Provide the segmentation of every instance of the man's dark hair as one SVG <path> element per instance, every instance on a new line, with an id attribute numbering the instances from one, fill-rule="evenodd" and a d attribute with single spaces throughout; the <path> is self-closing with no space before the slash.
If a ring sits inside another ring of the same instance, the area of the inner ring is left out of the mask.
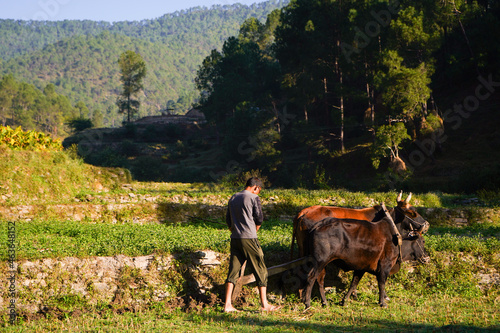
<path id="1" fill-rule="evenodd" d="M 257 177 L 253 177 L 249 179 L 248 179 L 246 183 L 245 187 L 251 187 L 256 186 L 262 188 L 263 188 L 263 184 L 261 180 Z"/>

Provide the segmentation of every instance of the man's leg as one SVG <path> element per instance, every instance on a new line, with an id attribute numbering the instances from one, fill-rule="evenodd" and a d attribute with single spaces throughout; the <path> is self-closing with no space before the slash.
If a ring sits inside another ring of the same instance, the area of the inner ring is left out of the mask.
<path id="1" fill-rule="evenodd" d="M 270 309 L 270 306 L 267 299 L 267 287 L 260 286 L 258 287 L 260 298 L 261 306 L 261 310 L 265 310 L 266 311 Z"/>
<path id="2" fill-rule="evenodd" d="M 241 252 L 241 240 L 237 239 L 231 239 L 230 251 L 231 249 L 229 268 L 228 275 L 226 281 L 226 290 L 225 301 L 224 312 L 228 312 L 239 311 L 233 307 L 232 302 L 232 294 L 237 280 L 240 276 L 240 270 L 241 266 L 244 261 L 244 256 Z"/>
<path id="3" fill-rule="evenodd" d="M 268 273 L 267 268 L 264 262 L 264 254 L 260 245 L 257 239 L 250 239 L 245 242 L 246 257 L 248 258 L 247 263 L 249 262 L 257 282 L 259 292 L 261 307 L 261 311 L 273 311 L 279 308 L 269 304 L 267 298 L 267 289 Z"/>
<path id="4" fill-rule="evenodd" d="M 226 282 L 226 290 L 225 301 L 224 312 L 229 312 L 240 311 L 235 308 L 232 305 L 231 299 L 233 290 L 234 288 L 234 284 L 230 282 Z"/>
<path id="5" fill-rule="evenodd" d="M 267 287 L 260 286 L 258 287 L 259 291 L 261 306 L 261 311 L 274 311 L 279 309 L 282 307 L 276 306 L 274 306 L 268 303 L 267 296 Z"/>

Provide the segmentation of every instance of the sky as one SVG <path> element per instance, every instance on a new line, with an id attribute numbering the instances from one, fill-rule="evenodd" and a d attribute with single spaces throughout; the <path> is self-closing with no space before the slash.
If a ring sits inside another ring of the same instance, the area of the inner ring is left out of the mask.
<path id="1" fill-rule="evenodd" d="M 0 0 L 0 19 L 33 20 L 41 20 L 56 21 L 68 19 L 69 20 L 87 20 L 112 22 L 125 21 L 139 21 L 145 19 L 154 19 L 168 13 L 199 6 L 204 6 L 209 8 L 213 5 L 228 5 L 239 3 L 246 5 L 250 5 L 256 3 L 264 2 L 266 0 L 148 0 Z"/>

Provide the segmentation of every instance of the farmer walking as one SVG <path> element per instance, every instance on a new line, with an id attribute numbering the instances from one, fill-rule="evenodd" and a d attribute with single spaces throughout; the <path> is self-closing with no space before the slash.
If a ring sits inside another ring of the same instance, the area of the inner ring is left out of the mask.
<path id="1" fill-rule="evenodd" d="M 262 181 L 256 177 L 251 177 L 246 183 L 244 190 L 233 195 L 229 201 L 226 216 L 226 222 L 231 232 L 229 272 L 226 281 L 226 290 L 224 312 L 229 312 L 238 311 L 231 303 L 232 294 L 236 283 L 239 277 L 242 264 L 246 261 L 255 276 L 260 296 L 261 307 L 261 311 L 273 311 L 278 309 L 278 307 L 270 305 L 267 300 L 267 285 L 268 277 L 267 268 L 264 261 L 264 254 L 258 240 L 257 233 L 263 222 L 263 214 L 259 194 L 263 186 Z"/>

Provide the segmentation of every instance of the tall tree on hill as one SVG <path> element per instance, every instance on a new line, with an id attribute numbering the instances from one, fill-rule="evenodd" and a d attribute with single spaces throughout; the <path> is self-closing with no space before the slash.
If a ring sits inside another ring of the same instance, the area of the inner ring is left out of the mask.
<path id="1" fill-rule="evenodd" d="M 281 16 L 281 23 L 276 30 L 276 39 L 275 46 L 276 56 L 282 66 L 283 76 L 283 87 L 290 98 L 289 102 L 302 112 L 304 121 L 315 126 L 330 137 L 334 125 L 338 124 L 339 129 L 335 135 L 340 138 L 340 147 L 343 151 L 343 138 L 345 87 L 344 62 L 340 48 L 349 7 L 341 1 L 301 0 L 295 0 L 283 10 Z"/>
<path id="2" fill-rule="evenodd" d="M 121 75 L 120 79 L 123 84 L 123 92 L 118 96 L 116 104 L 117 104 L 120 113 L 127 113 L 127 121 L 130 122 L 131 118 L 137 113 L 140 105 L 140 101 L 136 97 L 140 91 L 144 88 L 143 80 L 146 75 L 146 65 L 143 59 L 139 54 L 129 50 L 123 53 L 120 57 L 118 62 L 120 67 Z"/>

